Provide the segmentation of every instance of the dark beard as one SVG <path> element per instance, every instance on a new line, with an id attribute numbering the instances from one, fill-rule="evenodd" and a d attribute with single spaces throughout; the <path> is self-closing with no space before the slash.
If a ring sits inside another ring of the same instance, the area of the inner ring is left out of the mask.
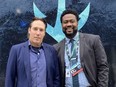
<path id="1" fill-rule="evenodd" d="M 77 31 L 77 29 L 74 29 L 73 33 L 71 34 L 67 34 L 66 31 L 63 31 L 63 32 L 67 38 L 71 39 L 72 38 L 76 35 Z"/>

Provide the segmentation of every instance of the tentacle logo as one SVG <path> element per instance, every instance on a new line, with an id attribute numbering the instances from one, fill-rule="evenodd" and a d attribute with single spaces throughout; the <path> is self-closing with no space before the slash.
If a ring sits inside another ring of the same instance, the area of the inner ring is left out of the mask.
<path id="1" fill-rule="evenodd" d="M 57 14 L 56 23 L 54 27 L 50 26 L 52 25 L 46 24 L 48 25 L 47 29 L 47 33 L 58 42 L 60 41 L 65 37 L 62 31 L 61 23 L 60 22 L 60 18 L 61 14 L 65 9 L 65 0 L 58 0 L 58 7 Z M 79 30 L 84 26 L 87 21 L 89 15 L 90 9 L 90 3 L 89 3 L 86 8 L 85 8 L 81 14 L 79 14 L 80 19 L 78 23 L 78 30 Z M 37 7 L 33 1 L 33 8 L 35 17 L 39 17 L 44 18 L 47 16 L 43 14 Z"/>

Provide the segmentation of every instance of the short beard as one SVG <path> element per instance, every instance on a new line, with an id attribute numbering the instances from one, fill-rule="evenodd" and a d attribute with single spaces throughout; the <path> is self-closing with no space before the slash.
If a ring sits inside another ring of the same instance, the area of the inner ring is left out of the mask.
<path id="1" fill-rule="evenodd" d="M 67 38 L 71 39 L 72 38 L 76 35 L 77 31 L 77 29 L 75 29 L 72 34 L 67 34 L 66 31 L 63 31 L 63 32 Z"/>

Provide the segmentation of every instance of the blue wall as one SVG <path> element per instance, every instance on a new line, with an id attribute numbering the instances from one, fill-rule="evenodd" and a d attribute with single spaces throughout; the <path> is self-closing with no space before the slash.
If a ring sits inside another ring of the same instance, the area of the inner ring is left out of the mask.
<path id="1" fill-rule="evenodd" d="M 57 33 L 48 33 L 52 30 L 58 29 L 59 34 L 61 34 L 60 30 L 61 27 L 59 21 L 59 17 L 61 12 L 65 9 L 71 8 L 72 9 L 76 10 L 80 14 L 83 12 L 90 2 L 89 15 L 87 21 L 84 19 L 80 21 L 80 26 L 83 22 L 83 20 L 85 21 L 86 21 L 85 24 L 83 26 L 80 30 L 80 32 L 89 33 L 100 35 L 102 41 L 107 55 L 110 68 L 109 81 L 109 87 L 116 87 L 116 77 L 115 79 L 116 73 L 116 0 L 33 0 L 7 0 L 2 1 L 2 0 L 0 2 L 0 87 L 4 87 L 4 82 L 6 66 L 9 53 L 11 46 L 13 45 L 27 40 L 27 28 L 30 21 L 34 16 L 40 16 L 42 17 L 46 16 L 47 23 L 49 24 L 49 28 L 47 30 L 46 36 L 44 42 L 51 44 L 57 43 L 57 41 L 59 41 L 59 36 L 55 37 L 52 37 Z M 34 6 L 35 4 L 37 8 L 35 10 Z M 87 13 L 83 15 L 86 16 Z M 63 37 L 63 33 L 62 35 L 60 37 Z M 37 13 L 40 12 L 42 13 Z"/>

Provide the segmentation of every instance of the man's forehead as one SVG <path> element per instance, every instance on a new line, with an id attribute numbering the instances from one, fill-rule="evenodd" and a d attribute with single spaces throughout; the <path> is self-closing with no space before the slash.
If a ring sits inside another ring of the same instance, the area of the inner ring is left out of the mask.
<path id="1" fill-rule="evenodd" d="M 73 14 L 66 14 L 62 17 L 65 18 L 72 18 L 72 17 L 76 18 L 77 17 Z"/>
<path id="2" fill-rule="evenodd" d="M 72 20 L 76 19 L 76 16 L 74 14 L 68 14 L 64 15 L 62 19 L 65 20 L 71 20 L 74 19 Z"/>

